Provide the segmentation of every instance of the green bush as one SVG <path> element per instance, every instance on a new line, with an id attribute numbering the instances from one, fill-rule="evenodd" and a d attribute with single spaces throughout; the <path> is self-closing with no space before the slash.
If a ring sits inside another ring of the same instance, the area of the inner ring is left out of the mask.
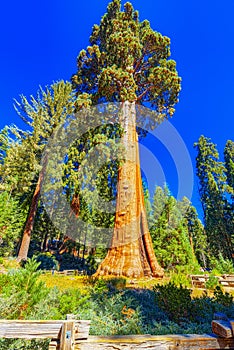
<path id="1" fill-rule="evenodd" d="M 180 323 L 187 318 L 189 318 L 192 310 L 192 306 L 191 291 L 183 286 L 177 287 L 174 283 L 169 282 L 168 284 L 164 285 L 160 285 L 158 284 L 153 287 L 155 294 L 155 298 L 158 305 L 168 316 L 170 320 Z"/>
<path id="2" fill-rule="evenodd" d="M 48 350 L 49 342 L 49 340 L 31 340 L 17 339 L 19 340 L 13 339 L 0 339 L 0 349 L 3 350 Z"/>
<path id="3" fill-rule="evenodd" d="M 213 274 L 233 274 L 234 272 L 234 266 L 232 261 L 223 257 L 221 253 L 220 252 L 218 259 L 212 258 L 210 260 L 210 265 L 213 271 Z"/>
<path id="4" fill-rule="evenodd" d="M 231 308 L 233 305 L 233 296 L 226 292 L 223 292 L 220 286 L 217 286 L 214 291 L 214 301 L 226 307 Z"/>
<path id="5" fill-rule="evenodd" d="M 23 319 L 26 318 L 31 312 L 36 304 L 46 297 L 49 291 L 46 287 L 42 281 L 39 281 L 40 271 L 37 270 L 40 263 L 38 263 L 34 258 L 28 260 L 24 268 L 19 269 L 11 272 L 6 275 L 0 275 L 0 318 L 15 319 L 19 318 Z"/>
<path id="6" fill-rule="evenodd" d="M 29 259 L 25 265 L 25 267 L 12 271 L 5 275 L 0 275 L 0 318 L 9 319 L 41 319 L 52 318 L 52 316 L 56 316 L 53 307 L 53 312 L 51 312 L 51 303 L 50 290 L 46 288 L 43 282 L 39 281 L 40 271 L 37 271 L 39 264 L 35 259 Z M 0 346 L 1 350 L 7 349 L 18 350 L 44 350 L 48 349 L 48 340 L 39 341 L 35 340 L 29 341 L 25 340 L 5 339 L 0 339 Z"/>
<path id="7" fill-rule="evenodd" d="M 40 263 L 39 268 L 43 270 L 50 270 L 54 268 L 54 269 L 58 270 L 59 264 L 58 266 L 58 262 L 55 257 L 55 256 L 48 252 L 44 253 L 41 253 L 36 256 L 36 261 Z"/>
<path id="8" fill-rule="evenodd" d="M 211 274 L 205 284 L 205 287 L 209 290 L 213 290 L 219 285 L 219 281 L 217 277 L 212 274 Z"/>
<path id="9" fill-rule="evenodd" d="M 92 276 L 88 276 L 86 280 L 88 285 L 92 286 L 95 292 L 110 291 L 114 291 L 125 288 L 126 287 L 126 283 L 127 281 L 125 277 L 119 277 L 101 278 L 97 278 Z"/>
<path id="10" fill-rule="evenodd" d="M 128 299 L 123 298 L 123 294 L 120 292 L 115 293 L 105 292 L 98 293 L 92 294 L 92 299 L 90 302 L 89 308 L 80 310 L 79 314 L 80 318 L 91 319 L 91 323 L 90 334 L 95 335 L 102 335 L 139 334 L 144 333 L 142 324 L 141 315 L 139 308 L 132 308 L 132 299 L 128 298 Z"/>
<path id="11" fill-rule="evenodd" d="M 61 315 L 61 318 L 64 319 L 67 314 L 79 314 L 81 308 L 84 309 L 90 307 L 90 294 L 82 295 L 79 289 L 70 289 L 68 290 L 67 290 L 59 296 L 58 300 L 59 306 L 58 304 L 59 311 Z"/>

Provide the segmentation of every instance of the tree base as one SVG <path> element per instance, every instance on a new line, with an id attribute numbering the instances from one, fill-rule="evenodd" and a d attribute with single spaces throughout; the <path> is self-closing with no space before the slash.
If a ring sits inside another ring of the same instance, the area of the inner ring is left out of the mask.
<path id="1" fill-rule="evenodd" d="M 145 256 L 140 254 L 139 241 L 135 241 L 127 244 L 116 247 L 110 248 L 106 257 L 100 265 L 94 276 L 105 276 L 110 275 L 119 277 L 120 276 L 131 278 L 156 277 L 163 277 L 164 273 L 163 269 L 159 265 L 155 259 L 156 263 L 153 267 L 149 265 L 147 259 L 143 257 Z"/>

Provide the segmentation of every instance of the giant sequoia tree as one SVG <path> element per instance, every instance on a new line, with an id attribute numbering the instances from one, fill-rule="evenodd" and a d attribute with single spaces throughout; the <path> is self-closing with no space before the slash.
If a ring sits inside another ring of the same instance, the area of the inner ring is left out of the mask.
<path id="1" fill-rule="evenodd" d="M 107 12 L 102 18 L 100 25 L 94 25 L 90 39 L 90 46 L 81 51 L 77 59 L 77 73 L 73 75 L 72 80 L 78 96 L 85 94 L 94 105 L 100 102 L 121 102 L 121 108 L 119 121 L 123 131 L 122 141 L 128 155 L 128 160 L 118 169 L 117 201 L 114 232 L 111 246 L 106 257 L 99 267 L 97 274 L 102 275 L 107 274 L 137 277 L 146 276 L 158 276 L 163 274 L 163 270 L 158 264 L 154 253 L 146 219 L 140 169 L 138 143 L 138 136 L 136 130 L 136 104 L 151 106 L 156 112 L 156 118 L 162 120 L 174 114 L 174 106 L 177 102 L 180 89 L 180 79 L 177 74 L 175 61 L 169 59 L 170 55 L 170 39 L 153 30 L 147 20 L 140 22 L 137 11 L 133 9 L 131 3 L 127 2 L 121 11 L 121 0 L 113 0 L 108 6 Z"/>

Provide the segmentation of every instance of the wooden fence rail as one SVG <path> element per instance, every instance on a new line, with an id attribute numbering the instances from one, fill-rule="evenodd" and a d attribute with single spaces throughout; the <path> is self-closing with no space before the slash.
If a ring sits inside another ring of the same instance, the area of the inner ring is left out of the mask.
<path id="1" fill-rule="evenodd" d="M 66 320 L 37 320 L 39 321 L 31 320 L 0 320 L 0 338 L 18 338 L 31 340 L 32 339 L 51 339 L 49 346 L 49 350 L 74 350 L 76 343 L 80 341 L 88 338 L 89 329 L 90 321 L 82 320 L 76 320 L 70 318 Z"/>
<path id="2" fill-rule="evenodd" d="M 192 287 L 197 288 L 205 288 L 206 284 L 210 277 L 210 275 L 206 274 L 200 275 L 189 275 L 190 278 L 192 283 Z M 233 288 L 234 286 L 234 275 L 224 275 L 220 276 L 214 276 L 218 281 L 220 285 L 224 287 Z"/>
<path id="3" fill-rule="evenodd" d="M 213 316 L 215 318 L 212 322 L 212 329 L 215 334 L 194 335 L 190 334 L 182 335 L 162 335 L 157 336 L 147 335 L 105 336 L 100 337 L 88 336 L 89 332 L 90 321 L 82 320 L 75 320 L 73 315 L 67 315 L 67 320 L 49 320 L 45 321 L 25 320 L 0 320 L 0 337 L 3 338 L 43 339 L 50 338 L 49 350 L 137 350 L 144 350 L 148 349 L 155 350 L 195 350 L 234 349 L 234 319 L 228 319 L 226 315 L 218 313 Z"/>
<path id="4" fill-rule="evenodd" d="M 86 341 L 81 341 L 76 350 L 212 350 L 217 349 L 221 350 L 234 349 L 234 338 L 220 338 L 214 335 L 206 335 L 189 334 L 187 335 L 160 335 L 156 336 L 150 335 L 138 335 L 130 336 L 132 335 L 120 336 L 108 336 L 101 337 L 90 336 Z"/>

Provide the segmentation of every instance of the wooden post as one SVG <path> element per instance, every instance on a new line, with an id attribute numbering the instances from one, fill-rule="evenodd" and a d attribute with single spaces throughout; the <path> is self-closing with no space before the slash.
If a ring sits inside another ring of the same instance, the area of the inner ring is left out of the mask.
<path id="1" fill-rule="evenodd" d="M 66 320 L 68 321 L 64 321 L 62 328 L 60 342 L 60 350 L 74 350 L 75 348 L 75 323 L 74 321 Z"/>

